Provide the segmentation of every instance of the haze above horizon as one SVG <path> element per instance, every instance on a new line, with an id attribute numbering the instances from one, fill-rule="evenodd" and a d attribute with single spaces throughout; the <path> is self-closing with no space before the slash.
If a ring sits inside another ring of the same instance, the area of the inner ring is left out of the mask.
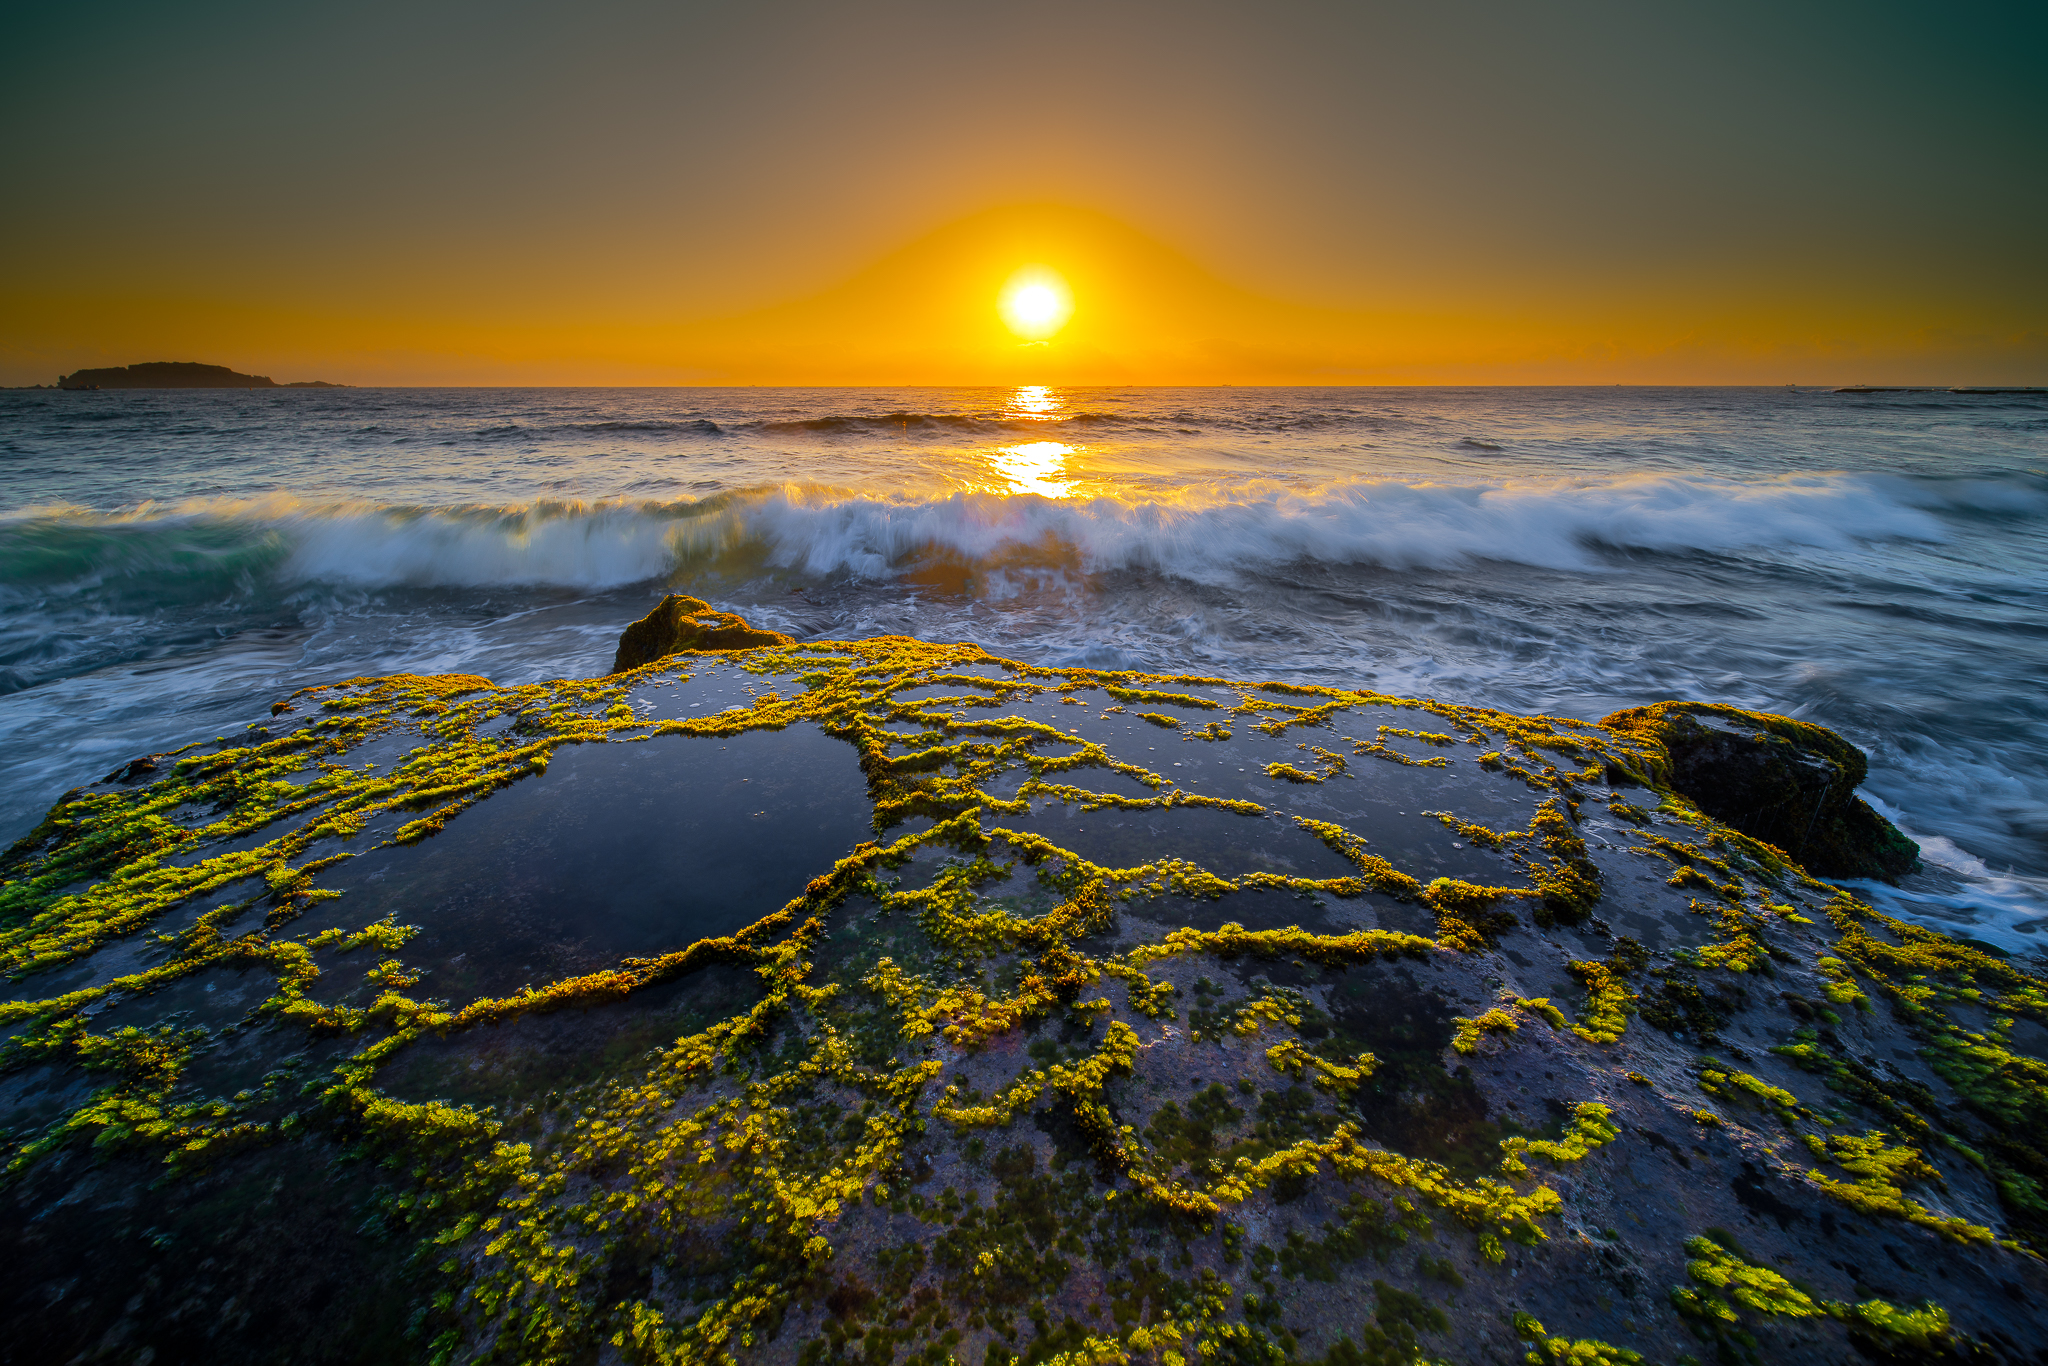
<path id="1" fill-rule="evenodd" d="M 2036 10 L 1990 5 L 1943 23 L 1906 6 L 1707 7 L 1291 5 L 1145 4 L 972 9 L 943 5 L 451 5 L 292 12 L 233 5 L 29 13 L 0 57 L 0 98 L 13 133 L 13 212 L 0 221 L 0 384 L 50 383 L 61 372 L 171 357 L 354 384 L 1158 384 L 1557 383 L 2042 384 L 2048 374 L 2048 268 L 2039 249 L 2047 23 Z"/>

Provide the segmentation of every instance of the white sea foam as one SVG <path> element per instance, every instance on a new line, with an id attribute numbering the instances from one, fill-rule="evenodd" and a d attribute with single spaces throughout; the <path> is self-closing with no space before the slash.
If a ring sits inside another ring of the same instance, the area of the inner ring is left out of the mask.
<path id="1" fill-rule="evenodd" d="M 541 504 L 509 509 L 477 508 L 431 509 L 352 508 L 297 511 L 275 523 L 291 547 L 281 575 L 294 581 L 435 587 L 544 584 L 592 588 L 616 587 L 657 577 L 674 567 L 674 519 L 623 505 Z"/>
<path id="2" fill-rule="evenodd" d="M 1238 570 L 1299 560 L 1435 569 L 1488 559 L 1569 571 L 1600 567 L 1599 548 L 1720 553 L 1777 547 L 1835 550 L 1875 540 L 1944 541 L 1948 530 L 1913 490 L 1842 474 L 1749 479 L 1643 474 L 1608 479 L 1461 483 L 1358 480 L 1304 488 L 1265 483 L 1193 485 L 1170 497 L 1099 497 L 1069 500 L 977 493 L 915 499 L 793 483 L 689 503 L 537 502 L 513 506 L 424 507 L 266 500 L 143 505 L 114 515 L 52 508 L 17 513 L 0 526 L 0 555 L 20 560 L 26 540 L 42 543 L 34 573 L 6 578 L 85 581 L 123 574 L 219 573 L 235 553 L 265 551 L 266 568 L 284 582 L 437 587 L 507 585 L 615 587 L 730 558 L 823 577 L 883 580 L 937 557 L 979 566 L 1042 565 L 1089 573 L 1138 568 L 1214 582 Z"/>
<path id="3" fill-rule="evenodd" d="M 1098 498 L 1081 501 L 965 494 L 937 501 L 890 500 L 787 487 L 758 497 L 736 513 L 748 537 L 765 543 L 773 563 L 821 574 L 840 572 L 879 579 L 921 556 L 940 552 L 978 564 L 1069 556 L 1083 572 L 1143 567 L 1203 581 L 1238 568 L 1300 560 L 1373 564 L 1396 569 L 1449 566 L 1490 559 L 1561 569 L 1587 569 L 1600 563 L 1594 547 L 1719 552 L 1783 545 L 1837 549 L 1880 538 L 1942 541 L 1948 535 L 1940 520 L 1861 479 L 1840 475 L 1751 480 L 1642 475 L 1608 480 L 1467 484 L 1355 481 L 1303 490 L 1271 485 L 1193 487 L 1173 500 Z M 696 548 L 685 534 L 677 547 Z"/>
<path id="4" fill-rule="evenodd" d="M 1920 845 L 1922 861 L 1935 871 L 1935 876 L 1909 879 L 1906 886 L 1896 887 L 1873 881 L 1855 880 L 1842 883 L 1882 911 L 1952 934 L 1958 934 L 1990 944 L 2011 953 L 2048 957 L 2048 879 L 1994 871 L 1987 863 L 1944 836 L 1921 834 L 1910 828 L 1911 817 L 1866 793 L 1866 800 Z"/>

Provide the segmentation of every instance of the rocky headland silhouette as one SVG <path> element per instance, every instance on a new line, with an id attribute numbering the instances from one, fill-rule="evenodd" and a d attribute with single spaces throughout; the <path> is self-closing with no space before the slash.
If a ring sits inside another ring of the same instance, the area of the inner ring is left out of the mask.
<path id="1" fill-rule="evenodd" d="M 224 366 L 188 361 L 157 361 L 114 367 L 80 369 L 58 379 L 57 387 L 64 390 L 198 388 L 225 389 L 304 388 L 335 388 L 350 387 L 317 380 L 280 384 L 267 376 L 243 374 Z"/>

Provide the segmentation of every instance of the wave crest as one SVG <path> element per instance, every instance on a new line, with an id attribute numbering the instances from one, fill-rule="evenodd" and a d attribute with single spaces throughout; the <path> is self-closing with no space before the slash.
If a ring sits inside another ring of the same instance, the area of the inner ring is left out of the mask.
<path id="1" fill-rule="evenodd" d="M 288 500 L 145 505 L 114 515 L 64 508 L 31 510 L 0 521 L 0 580 L 8 597 L 72 592 L 124 582 L 166 591 L 265 577 L 284 585 L 430 586 L 551 585 L 605 589 L 698 569 L 782 569 L 809 575 L 884 579 L 942 559 L 974 566 L 1044 565 L 1085 574 L 1140 568 L 1206 582 L 1243 570 L 1303 560 L 1421 570 L 1489 560 L 1571 571 L 1610 565 L 1612 550 L 1724 554 L 1788 547 L 1840 549 L 1871 540 L 1946 541 L 1944 515 L 2041 516 L 2048 508 L 2043 489 L 1991 481 L 1948 481 L 1949 487 L 1850 475 L 1809 475 L 1757 480 L 1641 475 L 1607 480 L 1462 483 L 1355 481 L 1308 489 L 1261 483 L 1188 487 L 1174 495 L 1055 500 L 1032 495 L 965 494 L 923 499 L 792 484 L 672 503 L 542 501 L 507 507 L 317 504 Z"/>
<path id="2" fill-rule="evenodd" d="M 753 425 L 772 433 L 831 435 L 879 434 L 890 435 L 919 432 L 954 434 L 991 434 L 1058 431 L 1067 428 L 1151 427 L 1150 421 L 1120 415 L 1084 411 L 1057 416 L 1007 415 L 1003 416 L 901 411 L 878 415 L 835 414 L 802 419 L 768 420 Z"/>

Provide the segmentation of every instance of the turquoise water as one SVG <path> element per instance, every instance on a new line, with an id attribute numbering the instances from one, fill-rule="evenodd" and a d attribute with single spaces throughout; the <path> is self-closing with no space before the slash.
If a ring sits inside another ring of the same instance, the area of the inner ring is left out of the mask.
<path id="1" fill-rule="evenodd" d="M 623 624 L 675 587 L 804 638 L 901 632 L 1044 662 L 1340 683 L 1584 717 L 1670 696 L 1723 701 L 1806 717 L 1836 728 L 1872 753 L 1871 795 L 1925 845 L 1930 871 L 1883 895 L 1886 906 L 2015 950 L 2033 948 L 2048 916 L 2048 396 L 1748 389 L 634 390 L 0 392 L 0 838 L 20 835 L 60 793 L 137 753 L 240 727 L 290 688 L 362 673 L 474 671 L 504 682 L 602 672 Z"/>

